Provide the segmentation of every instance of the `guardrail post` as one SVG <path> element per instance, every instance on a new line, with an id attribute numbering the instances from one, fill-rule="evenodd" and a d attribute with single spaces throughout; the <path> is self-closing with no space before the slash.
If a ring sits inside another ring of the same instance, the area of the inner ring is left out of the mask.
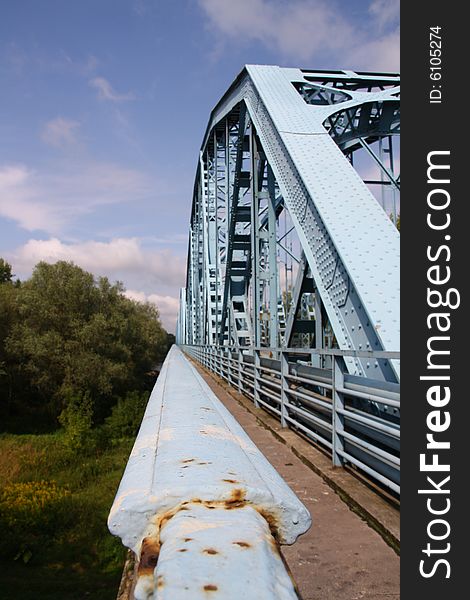
<path id="1" fill-rule="evenodd" d="M 334 466 L 343 466 L 344 460 L 340 452 L 344 451 L 344 440 L 342 433 L 344 430 L 344 416 L 337 411 L 339 409 L 344 411 L 344 398 L 343 393 L 339 392 L 337 388 L 344 388 L 344 375 L 341 357 L 332 355 L 332 419 L 332 458 Z"/>
<path id="2" fill-rule="evenodd" d="M 253 357 L 254 357 L 253 368 L 253 389 L 254 403 L 256 408 L 259 408 L 259 396 L 260 382 L 259 380 L 261 376 L 261 370 L 259 369 L 260 365 L 260 351 L 254 348 L 254 352 Z"/>
<path id="3" fill-rule="evenodd" d="M 233 385 L 232 378 L 232 352 L 230 348 L 230 346 L 227 350 L 227 380 L 229 384 Z"/>
<path id="4" fill-rule="evenodd" d="M 387 383 L 383 385 L 366 377 L 361 379 L 348 377 L 345 358 L 359 355 L 364 358 L 393 360 L 399 357 L 399 352 L 372 351 L 362 352 L 334 349 L 296 349 L 278 348 L 280 367 L 274 367 L 274 376 L 277 382 L 275 395 L 279 408 L 281 427 L 290 427 L 292 423 L 315 440 L 325 444 L 331 449 L 333 465 L 340 466 L 349 463 L 399 494 L 400 461 L 399 454 L 400 427 L 398 422 L 400 407 L 400 391 L 398 383 Z M 232 385 L 241 393 L 246 393 L 262 407 L 264 395 L 271 397 L 271 376 L 265 377 L 265 371 L 273 373 L 273 369 L 265 369 L 261 364 L 262 356 L 268 349 L 258 347 L 258 351 L 247 347 L 220 347 L 212 350 L 208 345 L 181 345 L 184 352 L 202 364 L 209 363 L 212 356 L 218 370 L 228 376 Z M 314 368 L 309 374 L 309 364 L 316 355 L 325 356 L 329 359 L 329 374 L 319 372 Z M 301 369 L 291 374 L 288 368 L 301 357 Z M 326 433 L 324 418 L 325 411 L 331 412 L 330 424 Z M 253 359 L 244 362 L 244 353 L 252 350 Z M 221 358 L 225 360 L 224 348 L 228 351 L 226 369 L 224 364 L 220 367 Z M 311 385 L 316 387 L 314 396 L 307 395 Z M 378 407 L 380 419 L 369 412 Z M 304 362 L 304 355 L 309 355 L 309 362 Z M 297 399 L 289 409 L 293 396 Z M 351 407 L 347 398 L 352 399 Z M 319 424 L 321 431 L 314 427 Z M 257 382 L 252 386 L 252 378 Z M 349 425 L 345 429 L 346 419 Z"/>
<path id="5" fill-rule="evenodd" d="M 240 348 L 237 353 L 238 357 L 238 389 L 240 393 L 243 393 L 244 389 L 243 374 L 243 352 Z"/>
<path id="6" fill-rule="evenodd" d="M 281 427 L 287 427 L 286 417 L 287 413 L 286 403 L 288 402 L 288 398 L 287 391 L 289 388 L 289 384 L 288 380 L 289 370 L 288 355 L 281 350 L 280 354 L 281 370 Z"/>
<path id="7" fill-rule="evenodd" d="M 383 385 L 366 377 L 350 379 L 347 375 L 345 357 L 355 358 L 358 353 L 365 358 L 394 360 L 399 358 L 399 352 L 371 351 L 359 353 L 353 350 L 277 348 L 277 354 L 281 366 L 274 368 L 277 385 L 275 398 L 278 402 L 281 426 L 289 427 L 293 424 L 317 441 L 331 448 L 333 465 L 341 466 L 348 462 L 399 494 L 400 461 L 399 454 L 400 428 L 399 424 L 400 398 L 399 383 L 387 383 Z M 232 385 L 241 393 L 246 393 L 263 407 L 264 394 L 271 395 L 271 376 L 266 377 L 261 361 L 264 353 L 275 349 L 259 348 L 256 353 L 253 348 L 221 347 L 212 351 L 208 345 L 181 345 L 185 353 L 204 365 L 213 356 L 217 368 L 222 375 L 226 374 Z M 309 367 L 316 355 L 325 356 L 330 364 L 323 374 L 314 368 L 309 375 Z M 328 432 L 314 428 L 316 423 L 322 428 L 325 411 L 331 414 Z M 301 370 L 291 374 L 288 368 L 293 365 L 289 360 L 298 361 L 302 357 Z M 244 351 L 249 352 L 253 349 L 253 359 L 244 362 Z M 221 358 L 225 360 L 224 348 L 227 350 L 227 368 L 220 366 Z M 316 393 L 312 398 L 308 394 L 309 386 L 315 386 Z M 378 407 L 380 419 L 369 412 Z M 304 363 L 304 355 L 309 355 L 309 363 Z M 288 409 L 293 397 L 297 399 L 292 407 Z M 350 407 L 348 398 L 353 399 Z M 252 378 L 257 380 L 252 386 Z M 349 426 L 345 430 L 346 419 Z"/>

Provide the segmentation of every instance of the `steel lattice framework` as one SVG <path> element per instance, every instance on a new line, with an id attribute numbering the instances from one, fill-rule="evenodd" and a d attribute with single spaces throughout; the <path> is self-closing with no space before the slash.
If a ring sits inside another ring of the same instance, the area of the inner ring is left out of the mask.
<path id="1" fill-rule="evenodd" d="M 200 152 L 191 213 L 186 286 L 181 292 L 176 338 L 179 344 L 260 348 L 305 347 L 365 351 L 399 350 L 399 233 L 393 221 L 370 190 L 379 189 L 383 197 L 392 198 L 395 222 L 400 183 L 392 142 L 399 133 L 399 77 L 395 74 L 359 73 L 348 71 L 304 71 L 299 69 L 247 65 L 212 112 Z M 349 357 L 345 361 L 348 373 L 391 382 L 399 381 L 399 360 Z M 367 159 L 377 172 L 371 177 Z"/>

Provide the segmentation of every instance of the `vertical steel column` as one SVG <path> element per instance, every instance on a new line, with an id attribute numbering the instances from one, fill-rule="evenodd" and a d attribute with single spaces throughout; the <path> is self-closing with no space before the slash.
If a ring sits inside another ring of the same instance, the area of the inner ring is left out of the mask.
<path id="1" fill-rule="evenodd" d="M 217 128 L 214 128 L 214 178 L 215 212 L 215 254 L 214 258 L 215 262 L 215 336 L 211 343 L 218 343 L 219 337 L 219 242 L 218 219 L 218 174 L 217 170 L 218 162 Z"/>
<path id="2" fill-rule="evenodd" d="M 277 348 L 280 344 L 280 338 L 278 312 L 278 285 L 277 262 L 277 237 L 276 224 L 275 201 L 275 178 L 271 167 L 268 162 L 267 167 L 268 199 L 268 249 L 269 257 L 268 261 L 269 265 L 269 313 L 270 317 L 269 326 L 270 331 L 269 336 L 269 344 L 271 348 Z"/>
<path id="3" fill-rule="evenodd" d="M 342 393 L 337 390 L 344 387 L 344 372 L 342 366 L 342 358 L 337 356 L 332 356 L 332 377 L 333 389 L 332 418 L 332 460 L 334 466 L 343 466 L 344 460 L 340 452 L 344 450 L 344 439 L 342 435 L 344 431 L 344 415 L 337 410 L 344 411 L 344 397 Z"/>
<path id="4" fill-rule="evenodd" d="M 321 299 L 318 290 L 315 285 L 314 298 L 315 328 L 315 348 L 319 350 L 323 349 L 324 345 L 323 326 Z M 323 356 L 319 354 L 314 354 L 316 355 L 312 355 L 312 365 L 319 367 L 323 367 Z"/>
<path id="5" fill-rule="evenodd" d="M 231 161 L 230 128 L 229 119 L 226 116 L 225 123 L 225 230 L 224 234 L 225 244 L 225 255 L 224 260 L 225 264 L 224 275 L 223 290 L 227 284 L 228 273 L 227 266 L 227 259 L 229 236 L 231 214 L 230 207 L 231 187 L 230 189 Z M 226 344 L 231 345 L 232 341 L 231 339 L 232 315 L 228 314 L 226 321 L 221 324 L 221 327 L 224 328 L 227 322 L 227 337 Z M 224 332 L 220 331 L 219 343 L 224 343 L 223 336 Z M 223 296 L 221 301 L 226 302 L 225 296 Z M 222 312 L 224 312 L 224 306 L 222 306 Z"/>
<path id="6" fill-rule="evenodd" d="M 202 334 L 198 343 L 206 344 L 210 344 L 209 333 L 210 308 L 209 285 L 210 278 L 208 272 L 209 266 L 208 235 L 209 226 L 208 221 L 208 196 L 209 192 L 208 169 L 208 164 L 209 158 L 207 150 L 204 155 L 200 151 L 200 180 L 199 184 L 200 188 L 199 196 L 200 206 L 199 219 L 201 224 L 200 229 L 200 235 L 202 239 L 202 263 L 201 267 L 202 281 L 202 317 L 200 325 L 202 328 Z"/>
<path id="7" fill-rule="evenodd" d="M 253 345 L 256 347 L 261 345 L 260 301 L 260 243 L 259 220 L 259 198 L 257 162 L 258 158 L 256 139 L 253 123 L 250 124 L 250 134 L 251 182 L 251 194 L 252 198 L 251 209 L 251 254 L 252 258 L 251 263 L 252 301 L 253 321 Z"/>
<path id="8" fill-rule="evenodd" d="M 236 215 L 238 208 L 241 179 L 241 175 L 243 163 L 243 150 L 245 131 L 246 108 L 244 103 L 240 108 L 238 129 L 236 139 L 236 158 L 233 170 L 233 186 L 230 200 L 228 236 L 226 246 L 226 265 L 224 286 L 222 310 L 220 325 L 220 343 L 224 342 L 223 337 L 226 327 L 227 318 L 229 315 L 229 307 L 233 309 L 233 301 L 232 303 L 233 292 L 231 283 L 232 279 L 231 275 L 234 245 L 236 232 Z M 234 342 L 238 344 L 238 338 Z M 230 325 L 227 328 L 229 331 Z"/>
<path id="9" fill-rule="evenodd" d="M 197 320 L 196 324 L 197 336 L 196 344 L 205 344 L 205 296 L 204 292 L 205 274 L 204 247 L 204 237 L 205 239 L 204 228 L 203 211 L 202 207 L 203 203 L 203 191 L 200 177 L 198 196 L 197 223 L 197 304 Z"/>
<path id="10" fill-rule="evenodd" d="M 394 159 L 393 152 L 392 137 L 391 135 L 388 137 L 389 141 L 389 156 L 390 170 L 394 178 L 395 177 L 394 168 Z M 391 186 L 392 197 L 393 215 L 395 227 L 397 224 L 397 218 L 396 195 L 396 191 L 394 186 Z"/>
<path id="11" fill-rule="evenodd" d="M 225 120 L 225 211 L 226 219 L 225 236 L 226 244 L 228 240 L 229 226 L 230 204 L 230 133 L 228 117 Z"/>
<path id="12" fill-rule="evenodd" d="M 381 205 L 386 213 L 385 198 L 385 187 L 384 182 L 385 182 L 383 169 L 379 169 L 380 177 L 380 191 Z M 383 141 L 382 137 L 378 139 L 379 157 L 383 163 L 384 156 Z"/>

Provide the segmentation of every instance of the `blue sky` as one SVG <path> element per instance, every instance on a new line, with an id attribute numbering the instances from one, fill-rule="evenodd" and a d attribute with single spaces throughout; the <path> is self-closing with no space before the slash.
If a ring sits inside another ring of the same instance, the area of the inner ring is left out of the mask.
<path id="1" fill-rule="evenodd" d="M 176 314 L 178 289 L 184 282 L 190 203 L 198 152 L 210 111 L 245 64 L 272 64 L 310 68 L 349 68 L 365 70 L 399 70 L 399 1 L 393 0 L 74 0 L 19 0 L 0 4 L 0 255 L 10 260 L 18 277 L 27 278 L 38 260 L 71 260 L 98 275 L 123 282 L 132 298 L 157 302 L 164 324 L 173 331 Z"/>

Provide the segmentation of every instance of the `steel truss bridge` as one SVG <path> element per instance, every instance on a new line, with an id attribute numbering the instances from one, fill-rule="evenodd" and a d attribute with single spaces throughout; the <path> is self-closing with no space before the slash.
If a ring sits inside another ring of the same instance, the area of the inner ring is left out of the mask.
<path id="1" fill-rule="evenodd" d="M 400 379 L 399 352 L 399 180 L 397 154 L 400 127 L 399 78 L 397 74 L 338 71 L 316 71 L 252 65 L 245 67 L 211 113 L 199 156 L 190 221 L 186 287 L 181 290 L 176 342 L 186 352 L 275 415 L 288 425 L 331 452 L 335 465 L 348 465 L 399 494 Z"/>

